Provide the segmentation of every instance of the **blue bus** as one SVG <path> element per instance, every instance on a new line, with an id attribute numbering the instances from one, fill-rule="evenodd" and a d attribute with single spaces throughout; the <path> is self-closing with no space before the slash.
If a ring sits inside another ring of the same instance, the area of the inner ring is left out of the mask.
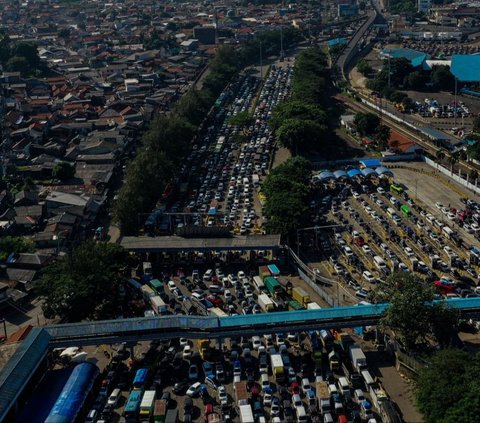
<path id="1" fill-rule="evenodd" d="M 133 382 L 133 389 L 136 390 L 143 390 L 148 376 L 148 369 L 144 368 L 140 368 L 142 369 L 137 370 Z"/>
<path id="2" fill-rule="evenodd" d="M 139 409 L 143 393 L 139 390 L 133 390 L 130 394 L 124 408 L 124 416 L 127 422 L 136 422 L 138 418 Z"/>

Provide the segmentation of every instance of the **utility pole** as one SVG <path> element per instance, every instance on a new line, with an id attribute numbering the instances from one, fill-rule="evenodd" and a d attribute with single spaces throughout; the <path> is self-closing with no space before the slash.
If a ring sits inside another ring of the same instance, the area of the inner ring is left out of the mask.
<path id="1" fill-rule="evenodd" d="M 260 40 L 260 72 L 261 80 L 263 80 L 263 73 L 262 56 L 262 44 Z"/>
<path id="2" fill-rule="evenodd" d="M 391 59 L 390 55 L 390 51 L 389 50 L 388 57 L 388 88 L 390 88 L 391 82 L 391 63 L 390 59 Z"/>

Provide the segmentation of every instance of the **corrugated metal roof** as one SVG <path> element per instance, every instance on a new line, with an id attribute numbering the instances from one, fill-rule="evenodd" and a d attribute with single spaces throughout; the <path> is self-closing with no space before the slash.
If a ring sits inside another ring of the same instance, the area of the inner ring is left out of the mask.
<path id="1" fill-rule="evenodd" d="M 34 328 L 23 342 L 21 343 L 16 351 L 0 373 L 0 421 L 4 420 L 10 409 L 15 403 L 18 396 L 30 379 L 30 378 L 46 355 L 51 336 L 45 330 L 38 328 Z"/>
<path id="2" fill-rule="evenodd" d="M 234 236 L 223 238 L 186 238 L 175 236 L 151 237 L 144 236 L 140 237 L 124 237 L 121 242 L 122 247 L 132 251 L 150 251 L 154 252 L 167 251 L 211 251 L 246 250 L 250 249 L 267 250 L 280 247 L 280 235 L 275 234 L 269 235 L 260 235 Z"/>
<path id="3" fill-rule="evenodd" d="M 480 82 L 480 55 L 452 55 L 451 64 L 451 72 L 459 81 L 466 82 Z"/>

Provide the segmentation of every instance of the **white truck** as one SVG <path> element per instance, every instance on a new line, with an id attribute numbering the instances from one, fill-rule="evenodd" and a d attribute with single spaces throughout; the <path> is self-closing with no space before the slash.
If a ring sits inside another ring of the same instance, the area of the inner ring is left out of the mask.
<path id="1" fill-rule="evenodd" d="M 167 307 L 165 303 L 160 296 L 153 296 L 151 297 L 150 298 L 150 304 L 155 314 L 166 314 L 167 312 Z"/>
<path id="2" fill-rule="evenodd" d="M 261 294 L 259 295 L 258 296 L 258 303 L 263 311 L 266 312 L 274 311 L 274 304 L 270 297 L 266 294 Z"/>
<path id="3" fill-rule="evenodd" d="M 255 422 L 252 409 L 250 405 L 249 404 L 239 405 L 240 422 L 243 423 L 255 423 Z"/>
<path id="4" fill-rule="evenodd" d="M 349 352 L 353 367 L 360 373 L 361 373 L 361 371 L 367 367 L 367 364 L 366 357 L 363 351 L 359 345 L 355 344 L 353 344 L 350 348 Z"/>
<path id="5" fill-rule="evenodd" d="M 283 360 L 281 354 L 271 354 L 270 359 L 271 359 L 271 363 L 272 373 L 274 376 L 276 381 L 282 384 L 285 379 L 285 374 Z"/>
<path id="6" fill-rule="evenodd" d="M 321 307 L 315 302 L 311 302 L 307 304 L 307 308 L 308 310 L 317 309 L 321 309 Z"/>
<path id="7" fill-rule="evenodd" d="M 319 408 L 322 413 L 322 414 L 329 413 L 331 409 L 330 400 L 330 393 L 329 389 L 328 384 L 327 382 L 322 381 L 316 383 L 316 392 L 318 403 Z"/>

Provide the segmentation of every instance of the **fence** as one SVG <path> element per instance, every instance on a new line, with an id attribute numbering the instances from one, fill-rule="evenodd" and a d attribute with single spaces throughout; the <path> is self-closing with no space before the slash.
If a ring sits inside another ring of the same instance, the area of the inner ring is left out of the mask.
<path id="1" fill-rule="evenodd" d="M 424 157 L 425 162 L 430 166 L 452 179 L 464 187 L 472 191 L 477 194 L 480 194 L 480 187 L 477 186 L 477 184 L 472 184 L 472 183 L 453 173 L 448 169 L 431 159 L 427 157 Z"/>

